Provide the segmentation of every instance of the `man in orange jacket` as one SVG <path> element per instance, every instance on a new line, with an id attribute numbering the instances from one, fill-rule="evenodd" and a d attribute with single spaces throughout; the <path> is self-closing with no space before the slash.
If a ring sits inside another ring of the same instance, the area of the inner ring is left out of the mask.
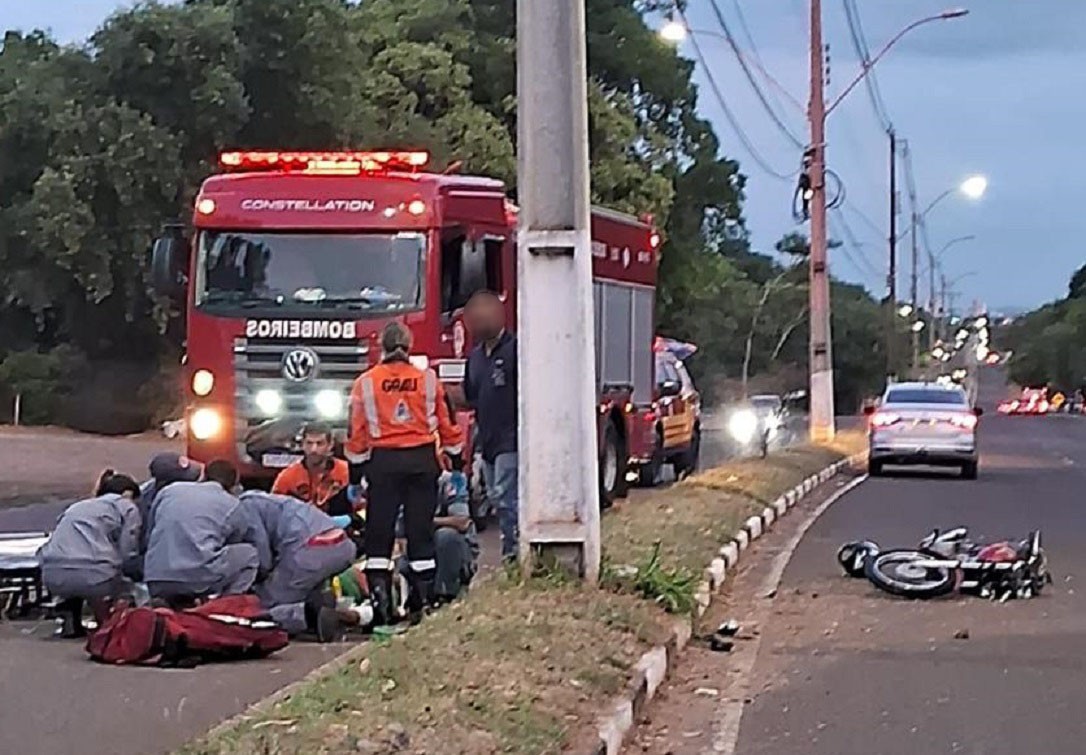
<path id="1" fill-rule="evenodd" d="M 412 334 L 402 323 L 392 322 L 382 331 L 382 361 L 356 379 L 351 392 L 349 434 L 345 449 L 351 468 L 351 482 L 356 485 L 364 474 L 367 480 L 367 522 L 364 544 L 366 559 L 365 569 L 378 625 L 391 620 L 392 555 L 397 517 L 403 508 L 411 582 L 410 612 L 416 620 L 432 598 L 436 566 L 433 533 L 433 520 L 438 500 L 439 450 L 447 456 L 454 468 L 461 468 L 462 437 L 453 421 L 443 387 L 432 369 L 420 369 L 409 362 Z"/>

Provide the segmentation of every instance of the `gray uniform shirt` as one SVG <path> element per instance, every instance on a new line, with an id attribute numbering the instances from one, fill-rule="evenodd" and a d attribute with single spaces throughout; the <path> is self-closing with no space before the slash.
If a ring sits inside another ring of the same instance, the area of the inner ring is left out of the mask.
<path id="1" fill-rule="evenodd" d="M 288 496 L 252 491 L 243 494 L 240 499 L 247 518 L 252 524 L 258 524 L 263 536 L 263 543 L 254 543 L 260 554 L 261 572 L 265 573 L 288 554 L 304 547 L 312 537 L 338 528 L 334 519 L 313 505 Z"/>
<path id="2" fill-rule="evenodd" d="M 141 520 L 139 509 L 135 502 L 121 495 L 110 494 L 77 502 L 66 509 L 59 519 L 55 530 L 49 539 L 38 551 L 43 569 L 77 569 L 87 573 L 88 583 L 98 582 L 92 576 L 101 575 L 103 583 L 122 574 L 138 579 L 140 568 L 140 542 Z"/>
<path id="3" fill-rule="evenodd" d="M 258 538 L 244 512 L 238 499 L 228 493 L 216 482 L 179 483 L 168 485 L 156 497 L 150 509 L 150 528 L 144 566 L 146 581 L 184 583 L 198 591 L 218 582 L 224 575 L 223 546 L 239 543 L 251 543 Z"/>

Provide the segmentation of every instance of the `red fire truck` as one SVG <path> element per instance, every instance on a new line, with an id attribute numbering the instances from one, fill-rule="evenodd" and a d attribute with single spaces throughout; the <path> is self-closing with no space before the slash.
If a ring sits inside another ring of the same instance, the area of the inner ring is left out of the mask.
<path id="1" fill-rule="evenodd" d="M 516 317 L 516 214 L 500 181 L 487 178 L 423 172 L 429 156 L 422 152 L 260 152 L 227 152 L 220 156 L 221 173 L 206 179 L 196 199 L 191 241 L 180 226 L 172 227 L 153 245 L 152 272 L 157 289 L 185 302 L 187 317 L 185 380 L 188 454 L 198 460 L 232 458 L 249 480 L 266 479 L 299 456 L 299 430 L 305 420 L 323 419 L 341 431 L 347 425 L 346 403 L 352 381 L 379 357 L 378 336 L 389 319 L 402 319 L 415 333 L 415 363 L 432 366 L 444 382 L 460 383 L 470 342 L 461 317 L 470 294 L 485 287 L 502 293 L 512 327 Z M 654 458 L 654 297 L 660 237 L 648 222 L 607 210 L 593 210 L 592 225 L 601 482 L 605 503 L 625 494 L 628 478 Z M 470 429 L 470 415 L 461 414 L 461 423 Z"/>

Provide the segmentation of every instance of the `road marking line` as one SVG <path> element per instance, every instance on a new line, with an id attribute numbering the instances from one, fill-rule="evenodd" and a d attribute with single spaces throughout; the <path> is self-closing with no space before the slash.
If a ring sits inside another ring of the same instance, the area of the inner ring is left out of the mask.
<path id="1" fill-rule="evenodd" d="M 765 632 L 759 632 L 746 647 L 747 651 L 739 656 L 735 670 L 740 680 L 734 693 L 721 700 L 717 708 L 713 727 L 715 731 L 711 747 L 707 752 L 734 755 L 736 749 L 745 702 L 751 683 L 750 676 L 760 651 L 760 644 Z M 771 598 L 775 595 L 788 563 L 805 534 L 828 508 L 866 480 L 869 476 L 865 474 L 856 478 L 832 494 L 811 513 L 779 554 L 775 558 L 770 570 L 756 595 L 767 599 L 755 609 L 755 624 L 760 626 L 772 603 Z"/>

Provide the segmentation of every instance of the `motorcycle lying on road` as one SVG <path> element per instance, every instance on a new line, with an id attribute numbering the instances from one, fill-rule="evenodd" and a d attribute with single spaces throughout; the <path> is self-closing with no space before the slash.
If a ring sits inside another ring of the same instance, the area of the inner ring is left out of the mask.
<path id="1" fill-rule="evenodd" d="M 838 550 L 837 559 L 847 575 L 853 577 L 866 577 L 878 588 L 897 596 L 918 599 L 935 598 L 957 590 L 1002 602 L 1014 598 L 1028 599 L 1040 595 L 1045 585 L 1053 583 L 1039 531 L 1031 532 L 1027 538 L 1017 542 L 1006 541 L 986 543 L 969 541 L 967 528 L 961 527 L 944 532 L 935 529 L 913 549 L 894 549 L 883 551 L 873 541 L 856 541 L 847 543 Z"/>

